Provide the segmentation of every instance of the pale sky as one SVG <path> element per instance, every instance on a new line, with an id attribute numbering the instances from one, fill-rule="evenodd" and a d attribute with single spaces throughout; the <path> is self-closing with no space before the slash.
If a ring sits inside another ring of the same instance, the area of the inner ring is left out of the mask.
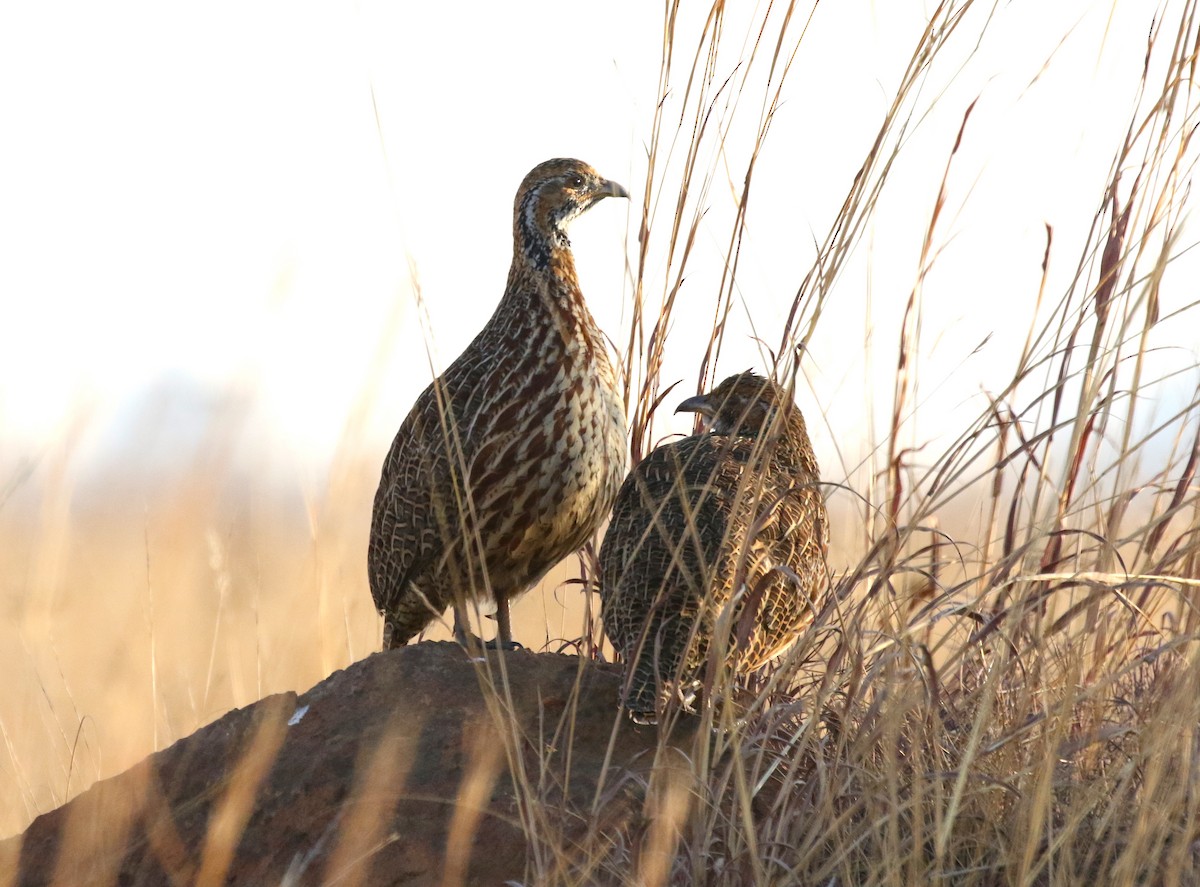
<path id="1" fill-rule="evenodd" d="M 658 94 L 664 6 L 651 0 L 436 3 L 429 0 L 215 0 L 211 3 L 0 1 L 0 528 L 7 533 L 0 570 L 0 669 L 13 689 L 0 699 L 8 763 L 0 768 L 0 835 L 226 710 L 276 690 L 305 687 L 379 646 L 380 623 L 367 593 L 364 556 L 371 489 L 390 440 L 432 371 L 449 363 L 485 322 L 503 291 L 511 254 L 511 202 L 526 171 L 551 156 L 577 156 L 626 186 L 635 199 L 603 201 L 571 230 L 583 291 L 601 328 L 619 342 L 628 336 L 638 229 L 656 106 L 674 132 L 707 3 L 684 1 L 669 90 Z M 919 274 L 922 241 L 964 112 L 976 104 L 951 168 L 924 289 L 916 419 L 901 432 L 916 462 L 929 463 L 1010 379 L 1037 299 L 1047 224 L 1055 230 L 1045 301 L 1056 305 L 1070 286 L 1120 143 L 1134 114 L 1151 20 L 1177 20 L 1182 0 L 978 0 L 921 82 L 904 142 L 869 225 L 831 294 L 804 361 L 799 397 L 835 508 L 858 508 L 880 465 L 863 452 L 887 433 L 902 312 Z M 766 367 L 751 332 L 772 340 L 879 130 L 935 0 L 828 0 L 795 8 L 787 51 L 804 32 L 757 163 L 726 343 L 717 374 Z M 753 22 L 771 6 L 770 44 L 786 3 L 729 2 L 716 67 L 714 126 L 729 125 L 722 154 L 706 139 L 695 166 L 712 185 L 685 210 L 703 214 L 668 343 L 663 382 L 693 391 L 763 99 L 771 45 L 749 66 Z M 1197 397 L 1200 321 L 1190 309 L 1151 335 L 1144 378 L 1180 374 L 1144 392 L 1163 415 Z M 586 595 L 552 577 L 514 612 L 526 644 L 577 636 Z M 654 188 L 645 302 L 653 312 L 669 280 L 663 260 L 691 117 Z M 1196 302 L 1200 267 L 1190 253 L 1166 270 L 1161 316 Z M 864 521 L 834 523 L 833 571 L 857 560 Z M 991 534 L 990 515 L 967 514 L 966 544 Z M 668 399 L 655 432 L 683 431 L 691 419 L 672 423 Z M 1118 415 L 1089 458 L 1120 434 Z M 1198 235 L 1186 223 L 1175 249 L 1185 251 Z M 1151 450 L 1140 467 L 1161 471 L 1161 451 Z M 1180 109 L 1175 126 L 1195 127 L 1194 109 Z M 1152 97 L 1161 92 L 1162 66 L 1150 71 Z M 427 323 L 413 294 L 419 280 Z"/>
<path id="2" fill-rule="evenodd" d="M 550 156 L 578 156 L 628 187 L 635 201 L 605 201 L 572 230 L 583 287 L 601 327 L 620 339 L 631 294 L 624 263 L 632 262 L 662 41 L 662 6 L 645 0 L 453 4 L 294 2 L 180 4 L 152 2 L 6 4 L 0 11 L 0 391 L 1 460 L 46 445 L 84 410 L 99 434 L 162 378 L 247 391 L 264 430 L 263 443 L 319 465 L 328 457 L 355 399 L 372 379 L 380 385 L 371 431 L 381 449 L 430 375 L 409 267 L 422 284 L 439 367 L 453 358 L 482 324 L 502 292 L 511 250 L 511 196 L 526 170 Z M 1073 273 L 1117 145 L 1132 112 L 1154 2 L 1019 1 L 999 4 L 975 57 L 965 60 L 990 5 L 980 3 L 923 88 L 918 108 L 934 108 L 913 130 L 855 262 L 843 278 L 806 370 L 811 386 L 801 405 L 820 408 L 840 436 L 864 433 L 864 395 L 891 378 L 902 307 L 916 276 L 921 237 L 963 112 L 979 99 L 952 172 L 937 247 L 943 251 L 925 289 L 927 359 L 921 390 L 944 413 L 1005 382 L 1036 294 L 1046 222 L 1056 229 L 1049 292 L 1057 299 Z M 758 329 L 778 324 L 866 153 L 933 2 L 840 0 L 814 12 L 756 173 L 738 288 Z M 734 203 L 719 178 L 685 288 L 666 377 L 692 385 L 704 345 L 685 325 L 710 316 Z M 742 175 L 762 96 L 749 85 L 725 162 L 735 180 Z M 744 312 L 734 320 L 723 372 L 761 364 Z M 686 13 L 668 108 L 675 114 L 704 4 Z M 731 74 L 760 3 L 728 18 L 721 63 Z M 1174 361 L 1185 367 L 1199 360 L 1197 324 L 1181 324 Z M 1178 306 L 1195 299 L 1191 260 L 1172 273 Z M 659 209 L 659 228 L 666 228 L 669 199 Z"/>

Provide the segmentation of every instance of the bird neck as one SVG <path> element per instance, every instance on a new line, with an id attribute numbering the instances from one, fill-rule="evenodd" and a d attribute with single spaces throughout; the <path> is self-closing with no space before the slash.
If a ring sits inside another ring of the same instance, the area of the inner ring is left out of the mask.
<path id="1" fill-rule="evenodd" d="M 586 315 L 586 307 L 582 301 L 571 245 L 564 226 L 555 220 L 542 205 L 533 200 L 528 200 L 518 208 L 514 222 L 514 243 L 513 264 L 510 273 L 510 292 L 515 291 L 511 284 L 527 275 L 544 284 L 533 288 L 544 291 L 552 303 L 551 308 L 560 307 L 573 311 L 580 307 Z M 517 286 L 516 290 L 525 290 L 528 286 Z"/>
<path id="2" fill-rule="evenodd" d="M 574 266 L 569 239 L 564 229 L 545 214 L 535 202 L 528 201 L 517 211 L 514 227 L 514 257 L 522 257 L 531 269 L 537 271 L 547 271 L 555 264 L 566 267 L 574 276 Z"/>
<path id="3" fill-rule="evenodd" d="M 782 416 L 773 414 L 755 436 L 762 439 L 764 448 L 771 453 L 772 458 L 795 466 L 803 472 L 815 478 L 819 476 L 819 469 L 809 439 L 805 422 L 799 409 L 789 407 Z"/>
<path id="4" fill-rule="evenodd" d="M 604 341 L 585 302 L 579 285 L 573 256 L 565 228 L 567 220 L 555 215 L 553 208 L 530 194 L 517 206 L 514 216 L 514 252 L 502 313 L 509 317 L 509 322 L 529 323 L 548 316 L 568 351 L 581 347 L 588 360 L 595 360 L 597 354 L 603 354 Z"/>
<path id="5" fill-rule="evenodd" d="M 559 333 L 564 347 L 571 350 L 579 345 L 590 359 L 603 350 L 604 341 L 586 304 L 578 280 L 573 256 L 565 235 L 547 237 L 537 231 L 525 232 L 518 229 L 505 297 L 497 313 L 506 317 L 505 324 L 539 324 L 538 318 L 548 319 Z"/>

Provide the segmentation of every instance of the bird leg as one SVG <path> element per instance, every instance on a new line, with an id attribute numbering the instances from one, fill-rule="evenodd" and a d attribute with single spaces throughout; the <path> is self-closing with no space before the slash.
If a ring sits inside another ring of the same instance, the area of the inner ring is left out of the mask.
<path id="1" fill-rule="evenodd" d="M 471 632 L 465 604 L 454 604 L 454 639 L 469 652 L 484 650 L 500 650 L 511 651 L 523 649 L 522 645 L 511 640 L 511 624 L 507 601 L 498 601 L 496 615 L 498 630 L 497 637 L 487 643 Z"/>
<path id="2" fill-rule="evenodd" d="M 495 615 L 497 626 L 497 637 L 487 644 L 488 648 L 512 651 L 524 649 L 522 645 L 512 640 L 511 621 L 508 599 L 497 596 L 496 601 L 497 605 Z"/>
<path id="3" fill-rule="evenodd" d="M 483 640 L 471 632 L 465 605 L 461 603 L 455 603 L 453 607 L 454 617 L 454 639 L 471 654 L 484 648 Z"/>

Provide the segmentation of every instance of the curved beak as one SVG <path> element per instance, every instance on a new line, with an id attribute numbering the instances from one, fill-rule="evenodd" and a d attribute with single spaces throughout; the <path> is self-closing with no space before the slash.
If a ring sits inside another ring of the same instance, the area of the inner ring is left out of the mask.
<path id="1" fill-rule="evenodd" d="M 629 194 L 625 188 L 619 184 L 610 180 L 602 180 L 595 192 L 600 197 L 615 197 L 628 198 Z"/>
<path id="2" fill-rule="evenodd" d="M 710 418 L 714 415 L 714 411 L 707 395 L 696 395 L 685 400 L 676 407 L 675 413 L 686 412 L 698 413 L 706 417 Z"/>

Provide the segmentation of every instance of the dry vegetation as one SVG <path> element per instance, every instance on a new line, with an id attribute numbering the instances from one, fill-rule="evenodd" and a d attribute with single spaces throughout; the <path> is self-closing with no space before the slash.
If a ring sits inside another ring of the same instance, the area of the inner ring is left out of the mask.
<path id="1" fill-rule="evenodd" d="M 863 531 L 861 560 L 838 582 L 836 598 L 812 633 L 761 683 L 759 716 L 741 723 L 708 709 L 715 732 L 683 780 L 667 780 L 643 846 L 596 846 L 557 861 L 571 875 L 540 873 L 548 883 L 611 877 L 635 867 L 648 883 L 963 884 L 1193 883 L 1200 878 L 1198 799 L 1200 692 L 1194 602 L 1200 583 L 1196 469 L 1200 454 L 1200 408 L 1193 365 L 1185 378 L 1154 377 L 1149 354 L 1159 332 L 1195 322 L 1195 301 L 1164 315 L 1160 287 L 1172 261 L 1188 247 L 1179 237 L 1193 169 L 1197 96 L 1193 77 L 1200 44 L 1194 3 L 1157 20 L 1148 37 L 1140 100 L 1096 204 L 1079 210 L 1096 217 L 1072 283 L 1063 293 L 1041 290 L 1023 350 L 1012 355 L 1011 380 L 978 416 L 961 416 L 960 432 L 939 455 L 904 445 L 915 409 L 913 380 L 921 358 L 921 286 L 936 264 L 946 178 L 928 217 L 922 257 L 900 330 L 890 424 L 875 453 L 871 484 L 833 492 Z M 777 376 L 786 378 L 815 336 L 843 265 L 861 237 L 912 122 L 918 87 L 970 13 L 972 4 L 940 3 L 841 212 L 799 288 L 785 329 L 767 341 Z M 723 16 L 714 9 L 686 82 L 693 119 L 660 122 L 649 155 L 653 174 L 664 142 L 690 130 L 688 168 L 668 242 L 677 255 L 661 306 L 651 320 L 638 315 L 628 351 L 635 454 L 650 439 L 659 368 L 700 205 L 709 182 L 692 164 L 706 139 L 721 140 L 733 120 L 717 58 Z M 708 379 L 722 346 L 758 151 L 767 135 L 781 84 L 799 45 L 794 22 L 769 16 L 745 63 L 771 67 L 755 148 L 745 166 L 713 331 L 700 373 Z M 985 517 L 979 537 L 957 539 L 941 527 L 963 500 Z M 1156 411 L 1156 400 L 1169 386 L 1193 388 L 1177 407 Z M 947 178 L 970 121 L 969 105 L 947 160 Z M 638 274 L 637 305 L 659 288 Z M 645 225 L 640 270 L 657 232 Z M 662 86 L 673 83 L 670 38 Z M 1044 269 L 1056 254 L 1048 225 Z"/>
<path id="2" fill-rule="evenodd" d="M 1197 323 L 1195 302 L 1165 310 L 1160 286 L 1189 244 L 1181 239 L 1193 168 L 1200 38 L 1195 2 L 1168 6 L 1148 34 L 1141 95 L 1102 191 L 1078 212 L 1095 221 L 1081 255 L 1060 256 L 1048 227 L 1045 259 L 1078 266 L 1065 291 L 1040 290 L 1023 349 L 1012 354 L 1011 379 L 976 415 L 955 416 L 954 434 L 938 454 L 912 440 L 924 280 L 937 265 L 945 191 L 924 219 L 925 247 L 897 341 L 890 425 L 853 479 L 829 484 L 834 519 L 855 529 L 840 557 L 850 563 L 813 632 L 754 686 L 757 715 L 735 722 L 727 705 L 704 710 L 709 741 L 651 785 L 644 833 L 595 831 L 590 842 L 565 846 L 539 811 L 537 779 L 522 775 L 532 883 L 610 883 L 636 872 L 644 884 L 1175 884 L 1200 882 L 1200 621 L 1192 606 L 1200 586 L 1200 515 L 1195 475 L 1200 453 L 1198 374 L 1157 376 L 1152 351 L 1174 328 Z M 29 691 L 0 710 L 2 834 L 225 710 L 282 687 L 304 686 L 365 653 L 377 630 L 360 561 L 374 467 L 346 445 L 326 490 L 280 503 L 244 502 L 236 472 L 218 456 L 175 485 L 174 500 L 131 516 L 82 507 L 72 485 L 70 444 L 42 460 L 35 545 L 13 545 L 30 517 L 15 492 L 2 510 L 4 575 L 23 595 L 3 665 Z M 737 200 L 708 345 L 696 371 L 710 382 L 722 353 L 758 158 L 805 31 L 800 9 L 770 8 L 733 64 L 718 3 L 699 33 L 679 34 L 668 2 L 659 95 L 675 95 L 675 116 L 657 103 L 631 278 L 634 310 L 622 350 L 635 459 L 651 446 L 678 295 L 715 182 L 725 181 Z M 842 208 L 802 278 L 783 329 L 761 330 L 765 368 L 784 378 L 800 372 L 845 265 L 861 241 L 916 119 L 920 87 L 950 41 L 970 44 L 989 20 L 969 2 L 938 4 Z M 565 637 L 586 655 L 603 655 L 595 612 L 586 623 L 531 594 L 518 611 L 518 636 L 557 648 Z M 79 664 L 90 635 L 125 636 L 127 658 L 88 672 Z M 194 603 L 166 614 L 154 604 L 165 587 L 188 589 Z M 110 714 L 102 724 L 80 716 L 73 699 L 84 696 Z M 571 583 L 560 594 L 578 615 L 589 602 Z M 969 539 L 950 531 L 963 511 L 978 519 Z M 726 138 L 751 128 L 750 150 L 733 151 Z M 36 631 L 37 613 L 54 613 L 59 629 Z M 961 143 L 946 144 L 948 178 Z M 969 138 L 971 107 L 963 107 L 961 136 Z M 186 669 L 200 662 L 206 676 L 199 685 Z M 26 638 L 54 638 L 47 653 Z M 573 575 L 592 575 L 587 554 Z M 126 576 L 137 592 L 112 589 Z"/>

